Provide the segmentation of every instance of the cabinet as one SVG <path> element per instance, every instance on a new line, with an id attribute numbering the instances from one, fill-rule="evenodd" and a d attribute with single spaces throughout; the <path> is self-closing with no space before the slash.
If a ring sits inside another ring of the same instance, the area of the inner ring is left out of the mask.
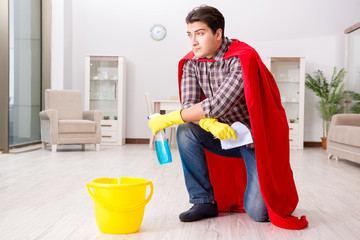
<path id="1" fill-rule="evenodd" d="M 268 57 L 265 63 L 274 77 L 280 92 L 282 105 L 284 107 L 289 125 L 289 131 L 290 149 L 303 149 L 304 121 L 304 103 L 305 81 L 305 58 L 301 57 Z"/>
<path id="2" fill-rule="evenodd" d="M 85 110 L 102 110 L 104 114 L 101 124 L 101 129 L 102 137 L 101 144 L 106 145 L 121 145 L 125 144 L 125 130 L 126 122 L 125 115 L 126 97 L 125 93 L 126 87 L 125 58 L 118 56 L 104 56 L 86 55 L 85 60 Z"/>

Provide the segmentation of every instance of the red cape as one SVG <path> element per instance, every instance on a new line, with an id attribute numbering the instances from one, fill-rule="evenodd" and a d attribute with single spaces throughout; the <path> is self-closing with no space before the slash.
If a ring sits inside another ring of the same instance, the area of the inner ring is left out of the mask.
<path id="1" fill-rule="evenodd" d="M 289 229 L 301 229 L 307 226 L 308 224 L 305 215 L 299 219 L 291 215 L 297 206 L 298 200 L 297 192 L 290 165 L 289 148 L 289 129 L 285 112 L 281 104 L 280 94 L 273 76 L 263 63 L 257 52 L 251 47 L 245 43 L 233 39 L 231 44 L 223 59 L 227 59 L 238 55 L 242 67 L 244 84 L 244 92 L 249 113 L 255 149 L 260 188 L 268 210 L 270 221 L 276 226 Z M 208 152 L 206 153 L 209 169 L 210 179 L 214 189 L 215 200 L 216 198 L 220 211 L 234 211 L 243 212 L 243 196 L 246 186 L 246 172 L 244 163 L 235 158 L 230 158 L 222 157 Z M 179 63 L 179 69 L 178 73 L 179 83 L 179 92 L 181 100 L 181 90 L 180 85 L 181 81 L 183 64 L 186 59 L 191 59 L 195 56 L 191 50 Z M 201 59 L 198 61 L 205 61 L 207 60 Z"/>

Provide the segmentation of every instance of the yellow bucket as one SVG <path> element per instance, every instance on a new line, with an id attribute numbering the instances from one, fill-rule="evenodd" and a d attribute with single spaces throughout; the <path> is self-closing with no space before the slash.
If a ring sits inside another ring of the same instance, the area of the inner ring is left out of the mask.
<path id="1" fill-rule="evenodd" d="M 145 179 L 137 178 L 122 177 L 120 178 L 104 178 L 96 179 L 87 184 L 87 189 L 90 196 L 94 201 L 95 213 L 96 221 L 100 231 L 104 233 L 115 234 L 124 234 L 136 232 L 140 229 L 144 214 L 145 206 L 151 199 L 153 192 L 153 183 Z M 148 197 L 146 199 L 146 189 L 149 184 L 150 188 L 150 192 Z"/>

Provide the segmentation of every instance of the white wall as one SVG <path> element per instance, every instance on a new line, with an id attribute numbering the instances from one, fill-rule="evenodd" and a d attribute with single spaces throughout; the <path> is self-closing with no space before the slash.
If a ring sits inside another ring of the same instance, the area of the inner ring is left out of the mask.
<path id="1" fill-rule="evenodd" d="M 64 70 L 64 89 L 72 89 L 72 71 L 73 67 L 72 60 L 72 41 L 73 37 L 72 20 L 72 4 L 73 0 L 63 0 L 64 2 L 64 7 L 65 11 L 64 18 L 64 36 L 63 40 L 64 54 L 64 66 L 63 64 Z"/>
<path id="2" fill-rule="evenodd" d="M 52 0 L 51 8 L 52 14 L 51 40 L 51 88 L 60 90 L 64 89 L 64 62 L 65 64 L 64 58 L 65 54 L 64 45 L 64 23 L 65 25 L 64 16 L 65 11 L 64 6 L 64 0 Z"/>
<path id="3" fill-rule="evenodd" d="M 245 1 L 241 0 L 176 1 L 156 0 L 134 0 L 130 1 L 112 0 L 77 0 L 65 5 L 65 33 L 72 32 L 71 47 L 65 48 L 65 56 L 72 56 L 72 59 L 65 59 L 65 62 L 72 61 L 72 67 L 66 67 L 64 75 L 73 77 L 65 80 L 65 86 L 70 86 L 74 89 L 82 90 L 84 96 L 84 54 L 104 54 L 125 56 L 127 60 L 127 138 L 149 138 L 150 131 L 147 126 L 147 109 L 145 103 L 144 93 L 148 90 L 153 98 L 164 99 L 168 95 L 177 93 L 177 66 L 179 59 L 185 55 L 190 49 L 187 40 L 185 18 L 188 12 L 195 7 L 204 4 L 215 6 L 222 12 L 226 20 L 225 35 L 246 42 L 255 47 L 262 57 L 271 56 L 301 56 L 306 57 L 306 72 L 311 73 L 317 69 L 331 72 L 333 66 L 343 67 L 344 55 L 344 36 L 343 32 L 345 28 L 359 21 L 360 3 L 356 0 L 331 1 L 325 0 L 312 1 L 308 0 L 299 1 L 277 0 L 268 1 L 264 0 Z M 315 106 L 316 99 L 311 92 L 306 91 L 305 117 L 305 141 L 318 141 L 322 133 L 321 119 Z M 167 37 L 162 41 L 158 42 L 151 39 L 149 33 L 151 26 L 158 23 L 163 24 L 167 29 Z"/>

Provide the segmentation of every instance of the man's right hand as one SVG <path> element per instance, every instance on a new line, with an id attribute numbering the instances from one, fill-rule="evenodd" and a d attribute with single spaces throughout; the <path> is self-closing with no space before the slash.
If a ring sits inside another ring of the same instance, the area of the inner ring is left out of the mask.
<path id="1" fill-rule="evenodd" d="M 210 132 L 219 139 L 221 140 L 233 138 L 236 141 L 237 138 L 235 130 L 231 128 L 228 124 L 218 122 L 218 120 L 213 118 L 203 118 L 205 119 L 201 119 L 199 123 L 200 127 L 209 132 Z"/>
<path id="2" fill-rule="evenodd" d="M 170 113 L 163 115 L 158 116 L 153 118 L 149 120 L 148 124 L 152 131 L 154 136 L 159 130 L 160 130 L 164 129 L 175 124 L 180 124 L 185 123 L 182 118 L 181 115 L 182 108 L 181 110 L 174 111 Z"/>

